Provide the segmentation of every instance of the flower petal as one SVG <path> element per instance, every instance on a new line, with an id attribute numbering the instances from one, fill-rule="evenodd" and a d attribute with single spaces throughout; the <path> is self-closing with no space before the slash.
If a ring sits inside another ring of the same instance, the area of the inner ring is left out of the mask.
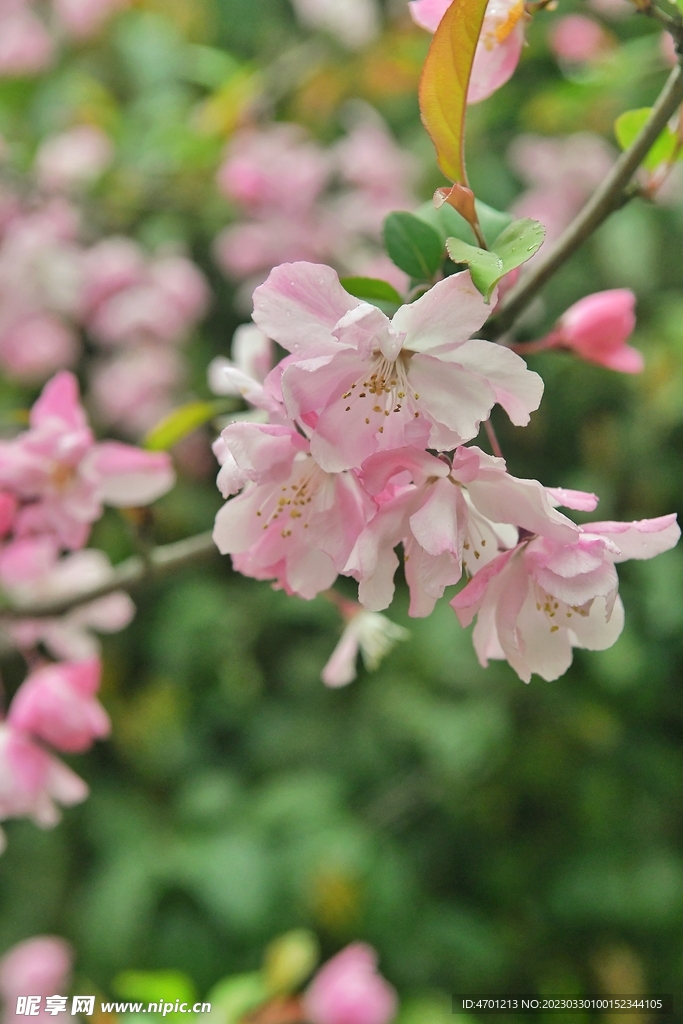
<path id="1" fill-rule="evenodd" d="M 309 356 L 337 350 L 339 344 L 331 332 L 348 311 L 360 305 L 360 301 L 347 293 L 340 284 L 337 273 L 327 266 L 303 262 L 282 264 L 273 270 L 264 284 L 255 290 L 253 320 L 263 333 L 289 351 Z"/>
<path id="2" fill-rule="evenodd" d="M 442 346 L 460 346 L 486 322 L 492 310 L 472 282 L 469 270 L 453 275 L 439 282 L 414 303 L 402 306 L 393 317 L 392 324 L 396 332 L 405 335 L 404 348 L 417 352 L 429 352 Z"/>
<path id="3" fill-rule="evenodd" d="M 101 478 L 99 492 L 102 502 L 119 507 L 130 507 L 149 504 L 166 493 L 174 486 L 175 476 L 170 458 L 166 452 L 150 452 L 115 441 L 106 441 L 95 446 L 86 458 L 89 464 Z"/>
<path id="4" fill-rule="evenodd" d="M 542 378 L 528 367 L 522 358 L 504 346 L 483 340 L 471 339 L 453 351 L 437 356 L 442 359 L 459 364 L 486 379 L 494 390 L 496 401 L 504 408 L 513 424 L 523 426 L 528 425 L 531 413 L 538 409 L 543 395 L 544 385 Z"/>
<path id="5" fill-rule="evenodd" d="M 621 562 L 630 559 L 649 559 L 674 547 L 680 538 L 680 528 L 677 522 L 676 513 L 665 516 L 627 523 L 615 522 L 602 522 L 586 524 L 584 528 L 587 532 L 608 538 L 619 548 L 620 554 L 612 557 L 615 562 Z"/>

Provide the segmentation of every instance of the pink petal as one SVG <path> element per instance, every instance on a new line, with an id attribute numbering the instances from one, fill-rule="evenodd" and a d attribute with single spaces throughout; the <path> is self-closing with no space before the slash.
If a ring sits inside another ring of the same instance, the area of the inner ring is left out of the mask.
<path id="1" fill-rule="evenodd" d="M 289 476 L 295 456 L 309 447 L 307 440 L 295 430 L 290 427 L 247 423 L 233 423 L 223 431 L 221 436 L 241 472 L 250 480 L 269 483 L 282 482 Z"/>
<path id="2" fill-rule="evenodd" d="M 448 551 L 459 562 L 461 554 L 467 511 L 462 492 L 448 479 L 440 479 L 427 489 L 427 498 L 421 506 L 410 518 L 411 531 L 419 544 L 429 555 L 438 556 Z"/>
<path id="3" fill-rule="evenodd" d="M 356 661 L 359 649 L 359 641 L 356 633 L 351 627 L 351 622 L 343 632 L 340 640 L 322 671 L 322 680 L 327 686 L 336 687 L 344 686 L 353 681 L 357 676 Z"/>
<path id="4" fill-rule="evenodd" d="M 546 487 L 545 489 L 550 498 L 551 502 L 557 506 L 577 510 L 590 512 L 595 510 L 599 502 L 598 496 L 592 493 L 568 489 L 560 487 L 556 488 L 550 487 Z"/>
<path id="5" fill-rule="evenodd" d="M 485 379 L 456 363 L 446 363 L 429 355 L 416 354 L 410 361 L 408 372 L 409 385 L 419 397 L 415 406 L 423 411 L 433 428 L 429 446 L 444 450 L 453 447 L 476 436 L 481 422 L 488 416 L 495 401 L 495 396 L 492 388 Z M 451 435 L 439 438 L 438 430 L 440 425 L 445 426 Z"/>
<path id="6" fill-rule="evenodd" d="M 467 99 L 468 104 L 480 103 L 491 95 L 511 78 L 520 59 L 524 43 L 524 19 L 522 19 L 504 41 L 488 49 L 482 39 L 478 44 L 472 69 Z"/>
<path id="7" fill-rule="evenodd" d="M 680 528 L 677 522 L 677 517 L 675 513 L 656 518 L 627 523 L 615 522 L 601 522 L 588 524 L 583 528 L 588 532 L 608 538 L 618 547 L 620 554 L 612 557 L 615 562 L 621 562 L 630 559 L 649 559 L 674 547 L 680 538 Z"/>
<path id="8" fill-rule="evenodd" d="M 410 0 L 408 5 L 411 16 L 416 24 L 430 32 L 435 32 L 443 16 L 452 3 L 452 0 Z"/>
<path id="9" fill-rule="evenodd" d="M 349 295 L 342 287 L 335 271 L 324 265 L 301 262 L 282 264 L 273 270 L 264 284 L 255 290 L 253 319 L 262 332 L 288 350 L 309 356 L 337 350 L 338 344 L 331 332 L 348 311 L 360 305 L 360 301 Z"/>
<path id="10" fill-rule="evenodd" d="M 469 270 L 453 275 L 438 283 L 414 303 L 402 306 L 393 317 L 392 324 L 396 332 L 405 335 L 404 348 L 417 352 L 429 352 L 442 346 L 460 346 L 486 322 L 492 310 L 472 282 Z"/>
<path id="11" fill-rule="evenodd" d="M 471 339 L 452 352 L 438 357 L 459 364 L 486 379 L 494 391 L 497 403 L 505 409 L 512 423 L 518 426 L 526 426 L 529 422 L 531 413 L 539 407 L 544 389 L 543 380 L 536 372 L 530 371 L 522 358 L 504 346 L 481 340 Z"/>
<path id="12" fill-rule="evenodd" d="M 175 476 L 170 458 L 166 452 L 150 452 L 115 441 L 107 441 L 96 445 L 89 458 L 90 465 L 100 477 L 100 497 L 105 503 L 119 507 L 130 507 L 149 504 L 169 491 L 175 483 Z"/>
<path id="13" fill-rule="evenodd" d="M 58 420 L 75 430 L 84 430 L 88 429 L 87 419 L 80 401 L 78 381 L 74 374 L 68 371 L 60 371 L 45 386 L 40 396 L 33 406 L 30 415 L 30 427 L 40 427 Z"/>
<path id="14" fill-rule="evenodd" d="M 468 627 L 478 612 L 485 597 L 487 589 L 491 581 L 503 571 L 512 557 L 520 548 L 514 548 L 501 554 L 482 568 L 463 589 L 449 603 L 456 613 L 462 627 Z"/>
<path id="15" fill-rule="evenodd" d="M 444 461 L 414 447 L 406 447 L 377 453 L 363 462 L 361 475 L 364 488 L 371 495 L 380 494 L 392 478 L 406 471 L 410 473 L 414 483 L 421 484 L 430 476 L 443 477 L 449 476 L 449 467 Z"/>

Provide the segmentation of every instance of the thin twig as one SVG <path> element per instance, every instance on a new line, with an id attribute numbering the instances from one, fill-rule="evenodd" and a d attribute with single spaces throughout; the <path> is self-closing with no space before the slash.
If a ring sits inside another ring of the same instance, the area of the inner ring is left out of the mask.
<path id="1" fill-rule="evenodd" d="M 671 73 L 655 104 L 649 119 L 630 147 L 622 153 L 607 177 L 572 223 L 545 256 L 541 256 L 537 262 L 508 294 L 499 313 L 492 319 L 488 333 L 489 338 L 498 337 L 510 329 L 516 320 L 543 286 L 565 262 L 615 210 L 623 206 L 631 196 L 628 187 L 634 174 L 671 117 L 683 100 L 683 68 L 678 63 Z"/>
<path id="2" fill-rule="evenodd" d="M 504 458 L 503 453 L 494 428 L 490 421 L 491 420 L 486 420 L 484 424 L 488 439 L 492 449 L 493 455 L 499 458 Z"/>
<path id="3" fill-rule="evenodd" d="M 209 532 L 152 549 L 147 560 L 138 555 L 130 557 L 115 567 L 111 577 L 107 582 L 72 596 L 41 602 L 16 603 L 0 611 L 0 618 L 38 618 L 59 616 L 78 606 L 121 589 L 130 590 L 152 581 L 156 582 L 180 568 L 218 551 Z"/>

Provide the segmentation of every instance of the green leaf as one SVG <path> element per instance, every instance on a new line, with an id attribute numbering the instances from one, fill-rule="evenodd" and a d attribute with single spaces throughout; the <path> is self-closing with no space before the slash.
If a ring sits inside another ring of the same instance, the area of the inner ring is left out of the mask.
<path id="1" fill-rule="evenodd" d="M 373 278 L 350 276 L 352 277 L 342 277 L 340 281 L 345 290 L 355 297 L 371 302 L 376 301 L 395 303 L 399 305 L 404 301 L 396 289 L 386 281 Z"/>
<path id="2" fill-rule="evenodd" d="M 453 207 L 445 203 L 437 209 L 431 200 L 421 206 L 416 212 L 416 216 L 423 220 L 436 230 L 444 244 L 449 237 L 455 237 L 471 244 L 476 244 L 476 239 L 469 224 Z M 481 228 L 488 245 L 492 245 L 494 241 L 500 234 L 513 220 L 512 214 L 499 211 L 475 199 L 475 207 Z"/>
<path id="3" fill-rule="evenodd" d="M 446 244 L 449 255 L 454 262 L 468 265 L 475 285 L 489 303 L 496 284 L 505 274 L 526 262 L 541 247 L 545 234 L 545 229 L 539 222 L 527 219 L 512 222 L 496 239 L 492 251 L 488 251 L 469 244 L 457 238 L 449 238 Z"/>
<path id="4" fill-rule="evenodd" d="M 615 135 L 622 150 L 627 149 L 633 142 L 649 119 L 652 108 L 641 108 L 624 112 L 616 121 L 614 127 Z M 678 141 L 676 134 L 667 126 L 659 136 L 649 151 L 643 162 L 643 166 L 650 171 L 654 171 L 659 165 L 672 161 L 675 157 Z"/>
<path id="5" fill-rule="evenodd" d="M 444 254 L 444 248 L 441 238 L 435 229 L 413 214 L 404 212 L 393 212 L 384 221 L 384 243 L 389 256 L 396 265 L 416 280 L 430 280 L 441 265 Z"/>
<path id="6" fill-rule="evenodd" d="M 197 401 L 189 403 L 174 410 L 165 417 L 149 431 L 144 440 L 144 445 L 148 450 L 157 451 L 167 451 L 195 430 L 212 420 L 217 416 L 232 410 L 236 407 L 236 403 L 231 400 L 220 400 L 218 401 Z"/>
<path id="7" fill-rule="evenodd" d="M 269 998 L 270 994 L 263 975 L 258 971 L 228 977 L 217 983 L 207 996 L 207 1002 L 211 1002 L 212 1010 L 212 1019 L 220 1024 L 236 1024 L 245 1014 L 259 1006 Z"/>
<path id="8" fill-rule="evenodd" d="M 129 970 L 118 975 L 113 982 L 113 988 L 116 994 L 128 1000 L 148 1002 L 167 1002 L 174 1003 L 178 1001 L 193 1004 L 196 999 L 196 992 L 192 981 L 185 973 L 174 971 L 157 971 L 149 972 Z"/>

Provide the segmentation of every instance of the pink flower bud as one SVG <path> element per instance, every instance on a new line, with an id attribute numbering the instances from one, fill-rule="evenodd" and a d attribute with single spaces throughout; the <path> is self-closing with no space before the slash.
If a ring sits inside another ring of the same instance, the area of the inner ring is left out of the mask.
<path id="1" fill-rule="evenodd" d="M 94 696 L 99 686 L 101 666 L 97 658 L 86 661 L 54 664 L 37 670 L 26 679 L 13 699 L 7 719 L 9 724 L 49 743 L 63 752 L 75 753 L 87 750 L 94 740 L 108 735 L 110 728 L 109 717 Z"/>
<path id="2" fill-rule="evenodd" d="M 314 1024 L 387 1024 L 395 1015 L 397 1008 L 397 997 L 395 991 L 377 971 L 377 956 L 372 947 L 362 943 L 355 943 L 347 947 L 325 964 L 315 976 L 304 997 L 304 1005 L 307 1018 Z"/>
<path id="3" fill-rule="evenodd" d="M 62 939 L 50 936 L 38 936 L 19 943 L 10 949 L 0 961 L 0 992 L 11 1011 L 18 995 L 34 994 L 47 996 L 67 989 L 72 960 L 72 952 L 70 946 Z M 6 1019 L 12 1020 L 14 1016 L 11 1012 Z"/>
<path id="4" fill-rule="evenodd" d="M 568 309 L 559 322 L 555 344 L 570 348 L 583 359 L 624 373 L 640 373 L 644 367 L 643 355 L 637 350 L 625 343 L 635 328 L 636 321 L 634 309 L 635 299 L 633 292 L 627 289 L 615 289 L 593 294 L 581 300 Z"/>
<path id="5" fill-rule="evenodd" d="M 582 63 L 589 62 L 597 57 L 605 50 L 608 40 L 604 31 L 600 25 L 592 19 L 579 14 L 565 16 L 557 21 L 550 33 L 549 42 L 552 50 L 557 58 L 568 63 Z"/>

